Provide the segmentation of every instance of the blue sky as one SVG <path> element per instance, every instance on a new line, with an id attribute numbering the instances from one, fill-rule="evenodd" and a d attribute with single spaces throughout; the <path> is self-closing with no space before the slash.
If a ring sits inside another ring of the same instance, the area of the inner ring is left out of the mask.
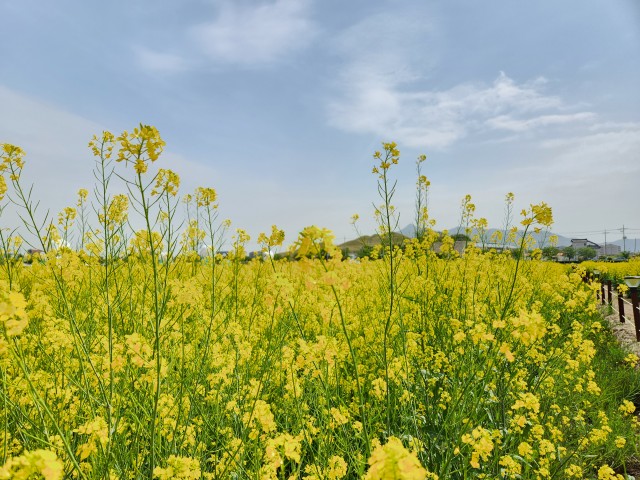
<path id="1" fill-rule="evenodd" d="M 38 198 L 55 213 L 74 202 L 76 189 L 91 185 L 92 156 L 86 146 L 92 134 L 108 129 L 116 133 L 143 123 L 157 126 L 168 145 L 159 165 L 181 174 L 183 194 L 199 185 L 214 187 L 219 192 L 221 215 L 254 236 L 276 224 L 286 230 L 288 242 L 307 224 L 331 228 L 339 241 L 355 237 L 348 219 L 359 212 L 364 233 L 373 231 L 372 202 L 377 202 L 371 155 L 383 141 L 397 141 L 402 155 L 394 175 L 399 179 L 396 203 L 401 212 L 401 226 L 412 222 L 414 163 L 419 153 L 427 154 L 426 173 L 432 183 L 430 208 L 441 229 L 458 224 L 460 200 L 471 193 L 479 216 L 485 216 L 493 227 L 502 224 L 504 194 L 514 191 L 518 208 L 545 200 L 553 207 L 557 233 L 602 241 L 601 231 L 628 227 L 640 229 L 640 5 L 632 0 L 554 2 L 362 0 L 138 0 L 99 2 L 80 0 L 0 0 L 0 141 L 21 145 L 27 152 L 26 178 L 34 183 Z M 15 221 L 10 214 L 1 223 Z"/>

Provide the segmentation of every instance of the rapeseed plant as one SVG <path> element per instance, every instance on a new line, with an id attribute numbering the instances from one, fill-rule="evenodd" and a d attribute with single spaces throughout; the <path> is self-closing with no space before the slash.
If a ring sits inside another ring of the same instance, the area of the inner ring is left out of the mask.
<path id="1" fill-rule="evenodd" d="M 489 243 L 518 243 L 520 255 L 474 247 L 485 242 L 486 219 L 477 218 L 471 197 L 462 200 L 462 226 L 481 232 L 462 254 L 455 251 L 452 238 L 435 231 L 427 207 L 428 180 L 421 170 L 425 157 L 418 157 L 416 207 L 418 237 L 403 245 L 393 243 L 399 215 L 393 205 L 400 154 L 395 143 L 384 143 L 373 166 L 381 202 L 375 208 L 382 244 L 378 252 L 357 262 L 343 261 L 330 230 L 315 226 L 304 228 L 292 249 L 297 259 L 276 259 L 273 252 L 284 244 L 284 232 L 276 226 L 258 238 L 265 255 L 246 260 L 247 232 L 236 230 L 228 257 L 219 254 L 229 222 L 218 220 L 218 196 L 213 188 L 200 188 L 179 201 L 179 176 L 170 170 L 148 168 L 159 159 L 165 145 L 155 127 L 142 126 L 118 136 L 105 131 L 91 140 L 96 186 L 80 190 L 75 206 L 64 209 L 55 222 L 41 212 L 22 180 L 28 168 L 23 150 L 4 143 L 0 148 L 0 215 L 11 199 L 27 223 L 20 232 L 0 230 L 3 265 L 0 275 L 0 478 L 198 478 L 332 479 L 355 478 L 447 479 L 452 478 L 623 478 L 625 461 L 636 453 L 639 426 L 633 401 L 640 391 L 637 357 L 616 347 L 598 311 L 594 286 L 582 282 L 583 273 L 522 255 L 532 246 L 529 232 L 550 227 L 553 212 L 544 202 L 522 211 L 523 237 L 512 224 L 514 194 L 507 194 L 504 229 Z M 28 266 L 16 260 L 22 236 L 44 251 L 41 261 Z M 621 276 L 636 264 L 612 265 L 609 274 Z M 128 188 L 127 194 L 112 194 L 116 181 Z M 184 207 L 186 222 L 179 223 L 177 211 Z M 135 232 L 129 222 L 144 226 Z"/>

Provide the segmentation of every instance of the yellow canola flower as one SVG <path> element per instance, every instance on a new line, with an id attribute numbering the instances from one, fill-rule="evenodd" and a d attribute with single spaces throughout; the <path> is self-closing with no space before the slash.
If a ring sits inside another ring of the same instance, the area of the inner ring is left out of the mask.
<path id="1" fill-rule="evenodd" d="M 280 467 L 284 465 L 285 458 L 297 463 L 300 463 L 301 457 L 302 444 L 301 443 L 302 435 L 295 437 L 287 433 L 283 433 L 274 438 L 268 440 L 265 450 L 264 460 L 274 472 Z"/>
<path id="2" fill-rule="evenodd" d="M 98 451 L 97 445 L 98 443 L 104 448 L 108 442 L 108 427 L 106 421 L 101 417 L 96 417 L 96 418 L 75 429 L 74 432 L 83 435 L 89 436 L 85 443 L 79 445 L 76 453 L 81 461 L 86 459 L 93 453 Z"/>
<path id="3" fill-rule="evenodd" d="M 515 357 L 510 349 L 509 345 L 507 343 L 503 343 L 500 347 L 499 349 L 500 353 L 504 354 L 505 358 L 508 362 L 513 362 L 515 359 Z"/>
<path id="4" fill-rule="evenodd" d="M 213 208 L 217 208 L 215 202 L 217 198 L 217 192 L 212 188 L 198 187 L 196 190 L 196 203 L 198 207 L 207 207 L 212 206 Z"/>
<path id="5" fill-rule="evenodd" d="M 16 336 L 21 334 L 28 324 L 28 316 L 25 310 L 27 305 L 26 301 L 21 293 L 12 291 L 9 291 L 5 298 L 0 298 L 0 324 L 4 325 L 5 332 L 8 337 Z"/>
<path id="6" fill-rule="evenodd" d="M 346 475 L 347 471 L 347 464 L 344 459 L 340 456 L 334 455 L 329 459 L 327 473 L 326 471 L 326 476 L 328 480 L 340 480 Z"/>
<path id="7" fill-rule="evenodd" d="M 141 174 L 145 173 L 148 169 L 148 167 L 144 160 L 140 158 L 139 158 L 135 160 L 134 164 L 134 168 L 136 172 L 136 173 Z"/>
<path id="8" fill-rule="evenodd" d="M 161 480 L 184 479 L 200 479 L 201 475 L 200 464 L 198 460 L 193 458 L 171 455 L 167 460 L 167 466 L 163 468 L 159 467 L 154 468 L 153 477 Z"/>
<path id="9" fill-rule="evenodd" d="M 471 445 L 473 449 L 470 464 L 473 468 L 480 468 L 480 460 L 487 460 L 494 447 L 494 445 L 490 431 L 482 427 L 478 426 L 469 434 L 463 435 L 461 439 L 463 443 Z"/>
<path id="10" fill-rule="evenodd" d="M 128 196 L 121 194 L 114 196 L 108 207 L 107 214 L 110 225 L 113 229 L 114 224 L 121 224 L 127 221 L 128 215 L 129 200 Z"/>
<path id="11" fill-rule="evenodd" d="M 511 408 L 514 410 L 525 409 L 537 413 L 540 411 L 540 406 L 538 398 L 533 394 L 528 392 L 526 393 L 520 393 L 518 400 L 516 400 Z"/>
<path id="12" fill-rule="evenodd" d="M 545 336 L 546 332 L 546 322 L 540 313 L 536 312 L 528 312 L 524 310 L 521 310 L 517 317 L 510 319 L 511 324 L 515 327 L 512 336 L 514 339 L 518 339 L 525 345 L 530 345 Z"/>
<path id="13" fill-rule="evenodd" d="M 103 157 L 106 159 L 110 158 L 113 152 L 115 136 L 111 132 L 107 131 L 103 131 L 101 138 L 94 134 L 88 145 L 92 152 L 94 156 L 99 157 Z"/>
<path id="14" fill-rule="evenodd" d="M 156 176 L 156 182 L 151 194 L 153 196 L 165 193 L 175 197 L 177 195 L 180 183 L 180 178 L 174 171 L 167 169 L 160 169 Z"/>
<path id="15" fill-rule="evenodd" d="M 7 185 L 4 176 L 0 175 L 0 201 L 2 201 L 7 191 Z"/>
<path id="16" fill-rule="evenodd" d="M 139 253 L 150 253 L 153 246 L 153 251 L 158 252 L 160 251 L 162 244 L 162 237 L 160 233 L 155 231 L 151 232 L 151 242 L 147 230 L 138 230 L 130 241 L 130 245 L 134 252 Z"/>
<path id="17" fill-rule="evenodd" d="M 24 168 L 24 160 L 25 152 L 20 147 L 6 143 L 2 143 L 0 146 L 0 160 L 3 160 L 0 164 L 0 172 L 3 172 L 7 170 L 18 170 L 17 175 L 19 175 L 19 171 Z M 12 179 L 15 180 L 16 178 L 12 173 Z"/>
<path id="18" fill-rule="evenodd" d="M 0 469 L 0 480 L 9 479 L 15 479 L 17 480 L 34 478 L 34 475 L 39 475 L 46 480 L 58 480 L 63 478 L 63 464 L 57 457 L 55 453 L 48 450 L 39 449 L 32 452 L 26 451 L 19 457 L 9 458 L 5 464 Z"/>
<path id="19" fill-rule="evenodd" d="M 85 203 L 88 197 L 88 190 L 84 188 L 80 188 L 77 193 L 78 197 L 77 206 L 80 207 Z"/>
<path id="20" fill-rule="evenodd" d="M 625 357 L 624 362 L 630 367 L 634 367 L 638 364 L 639 358 L 635 353 L 630 353 Z"/>
<path id="21" fill-rule="evenodd" d="M 120 144 L 118 155 L 116 161 L 121 162 L 133 163 L 136 173 L 141 174 L 145 173 L 148 168 L 148 161 L 154 162 L 158 159 L 164 148 L 165 144 L 158 131 L 154 126 L 141 125 L 135 128 L 132 133 L 125 131 L 115 140 Z"/>
<path id="22" fill-rule="evenodd" d="M 304 228 L 294 246 L 297 250 L 297 255 L 300 257 L 320 255 L 327 254 L 333 256 L 339 256 L 340 250 L 332 243 L 335 237 L 331 230 L 324 228 L 320 228 L 313 225 Z"/>
<path id="23" fill-rule="evenodd" d="M 437 480 L 437 475 L 430 473 L 423 468 L 415 453 L 408 450 L 404 447 L 400 439 L 392 436 L 384 446 L 380 445 L 375 448 L 368 461 L 369 465 L 369 469 L 364 477 L 365 480 L 384 480 L 388 479 L 405 480 L 425 480 L 425 478 L 429 478 Z"/>
<path id="24" fill-rule="evenodd" d="M 269 404 L 262 400 L 256 400 L 253 410 L 253 412 L 244 413 L 243 420 L 246 426 L 255 427 L 257 422 L 263 432 L 272 432 L 276 430 L 276 425 L 273 413 Z"/>
<path id="25" fill-rule="evenodd" d="M 622 404 L 619 407 L 619 411 L 625 414 L 630 415 L 634 412 L 636 408 L 634 404 L 631 401 L 627 400 L 623 400 Z"/>
<path id="26" fill-rule="evenodd" d="M 522 471 L 522 466 L 517 460 L 510 456 L 507 455 L 500 458 L 499 464 L 502 468 L 500 473 L 508 478 L 518 478 Z"/>
<path id="27" fill-rule="evenodd" d="M 573 478 L 582 479 L 583 477 L 583 470 L 580 466 L 573 464 L 572 464 L 564 470 L 565 475 L 569 478 Z"/>
<path id="28" fill-rule="evenodd" d="M 64 226 L 64 229 L 67 230 L 69 226 L 69 224 L 73 222 L 77 216 L 77 212 L 75 208 L 71 207 L 65 207 L 58 215 L 58 225 Z"/>
<path id="29" fill-rule="evenodd" d="M 529 443 L 525 442 L 521 442 L 518 447 L 518 454 L 522 457 L 528 459 L 533 453 L 533 449 L 531 445 Z"/>
<path id="30" fill-rule="evenodd" d="M 284 230 L 278 229 L 276 225 L 272 225 L 271 230 L 271 235 L 267 237 L 266 233 L 260 233 L 258 237 L 258 243 L 269 249 L 273 247 L 281 246 L 284 241 L 285 235 Z"/>
<path id="31" fill-rule="evenodd" d="M 544 202 L 539 203 L 541 204 L 531 205 L 529 210 L 522 209 L 521 215 L 525 218 L 521 221 L 521 225 L 526 226 L 537 224 L 548 227 L 553 224 L 553 219 L 552 210 L 550 206 Z"/>
<path id="32" fill-rule="evenodd" d="M 607 465 L 604 465 L 598 469 L 598 480 L 624 480 L 624 476 L 615 473 L 613 469 Z"/>

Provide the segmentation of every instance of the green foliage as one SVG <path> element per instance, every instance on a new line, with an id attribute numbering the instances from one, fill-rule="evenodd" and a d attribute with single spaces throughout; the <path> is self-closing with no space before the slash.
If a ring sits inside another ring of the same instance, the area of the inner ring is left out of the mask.
<path id="1" fill-rule="evenodd" d="M 576 253 L 577 253 L 575 248 L 571 246 L 567 246 L 562 249 L 562 253 L 564 254 L 567 259 L 572 260 L 576 257 Z"/>
<path id="2" fill-rule="evenodd" d="M 578 259 L 582 261 L 586 260 L 590 260 L 595 259 L 597 255 L 596 250 L 590 247 L 580 247 L 576 252 L 577 256 L 578 254 Z"/>
<path id="3" fill-rule="evenodd" d="M 594 259 L 597 255 L 597 254 L 596 250 L 590 247 L 582 247 L 577 249 L 576 253 L 580 261 L 581 260 L 582 261 Z"/>
<path id="4" fill-rule="evenodd" d="M 470 242 L 471 240 L 471 238 L 467 235 L 463 233 L 455 233 L 457 234 L 452 234 L 451 236 L 454 240 L 455 241 L 459 241 Z"/>
<path id="5" fill-rule="evenodd" d="M 544 258 L 550 260 L 551 260 L 555 259 L 557 255 L 560 251 L 560 249 L 554 246 L 547 246 L 542 249 L 542 253 Z"/>

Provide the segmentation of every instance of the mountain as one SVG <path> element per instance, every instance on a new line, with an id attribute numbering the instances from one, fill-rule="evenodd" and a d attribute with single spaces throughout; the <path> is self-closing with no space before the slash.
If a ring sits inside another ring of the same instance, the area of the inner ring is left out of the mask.
<path id="1" fill-rule="evenodd" d="M 571 245 L 571 238 L 551 232 L 542 232 L 538 234 L 531 232 L 531 234 L 538 244 L 549 245 L 549 237 L 555 234 L 558 240 L 556 246 L 563 248 Z M 607 244 L 612 244 L 620 246 L 623 251 L 626 244 L 626 251 L 633 253 L 640 253 L 640 239 L 632 238 L 627 238 L 626 242 L 621 239 L 607 242 Z M 343 245 L 353 250 L 357 245 L 359 249 L 362 245 L 362 239 L 368 239 L 364 242 L 371 245 L 379 243 L 376 235 L 365 237 L 347 242 Z M 414 224 L 408 224 L 398 232 L 403 236 L 410 238 L 414 238 L 416 233 L 416 229 Z M 460 226 L 456 226 L 447 230 L 453 236 L 457 233 L 465 234 L 465 228 Z M 497 231 L 502 231 L 502 229 L 491 228 L 486 230 L 485 235 L 487 244 L 493 233 Z M 477 230 L 472 228 L 471 236 L 477 235 Z M 525 232 L 518 229 L 518 238 Z M 598 240 L 597 244 L 604 245 L 604 242 Z"/>
<path id="2" fill-rule="evenodd" d="M 405 236 L 411 238 L 415 238 L 416 234 L 416 228 L 414 224 L 410 224 L 404 227 L 405 228 L 400 229 L 400 233 Z"/>
<path id="3" fill-rule="evenodd" d="M 351 252 L 357 252 L 361 250 L 365 245 L 370 247 L 381 244 L 381 239 L 379 235 L 375 234 L 373 235 L 364 235 L 356 239 L 345 242 L 337 246 L 342 249 L 347 249 Z M 396 245 L 400 245 L 409 237 L 400 233 L 394 232 L 393 235 L 393 243 Z"/>
<path id="4" fill-rule="evenodd" d="M 531 234 L 538 244 L 549 245 L 549 236 L 556 235 L 558 239 L 557 246 L 560 247 L 571 246 L 571 239 L 561 235 L 555 234 L 552 232 L 542 232 L 538 234 L 531 232 Z M 415 237 L 415 225 L 410 224 L 399 230 L 402 234 L 408 237 Z M 458 233 L 465 234 L 465 227 L 457 226 L 452 228 L 448 229 L 449 235 L 454 235 Z M 485 231 L 486 242 L 488 243 L 492 235 L 497 231 L 503 231 L 502 229 L 490 228 Z M 471 236 L 472 237 L 478 233 L 476 229 L 472 229 Z M 518 237 L 521 237 L 524 231 L 520 230 L 518 232 Z M 629 244 L 629 240 L 627 240 L 627 247 Z"/>
<path id="5" fill-rule="evenodd" d="M 608 244 L 612 244 L 620 246 L 623 251 L 626 244 L 626 251 L 633 253 L 637 253 L 640 252 L 640 239 L 633 239 L 627 238 L 625 242 L 623 239 L 616 240 L 612 242 L 607 242 Z"/>

